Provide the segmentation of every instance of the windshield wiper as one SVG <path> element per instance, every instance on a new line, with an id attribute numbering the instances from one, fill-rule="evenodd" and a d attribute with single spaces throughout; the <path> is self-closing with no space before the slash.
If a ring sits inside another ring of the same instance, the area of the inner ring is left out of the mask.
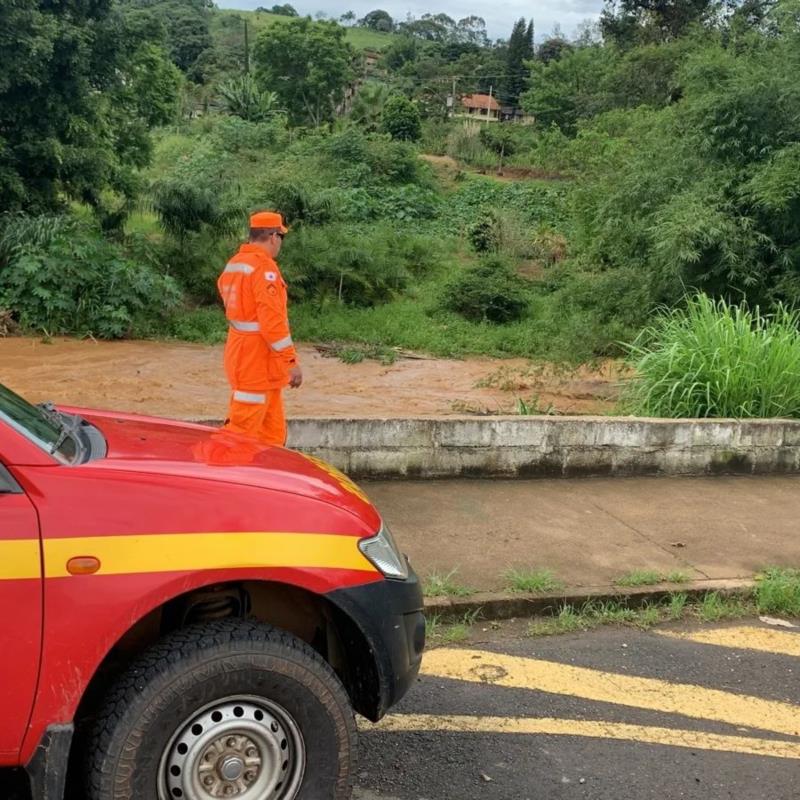
<path id="1" fill-rule="evenodd" d="M 77 453 L 81 453 L 85 448 L 83 443 L 78 433 L 78 429 L 80 425 L 80 418 L 67 416 L 60 413 L 51 402 L 44 402 L 37 406 L 47 420 L 59 428 L 60 432 L 56 440 L 52 445 L 49 451 L 51 455 L 56 453 L 67 439 L 72 437 L 76 445 L 76 449 Z"/>
<path id="2" fill-rule="evenodd" d="M 36 406 L 47 420 L 56 426 L 62 428 L 64 424 L 61 415 L 56 409 L 53 403 L 49 401 L 40 403 Z"/>

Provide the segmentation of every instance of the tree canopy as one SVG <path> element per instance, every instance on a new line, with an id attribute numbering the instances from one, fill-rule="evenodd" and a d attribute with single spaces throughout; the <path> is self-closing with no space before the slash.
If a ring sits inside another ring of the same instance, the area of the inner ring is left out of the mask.
<path id="1" fill-rule="evenodd" d="M 315 125 L 332 118 L 336 107 L 342 100 L 345 88 L 354 75 L 351 64 L 354 53 L 344 38 L 345 30 L 334 22 L 313 21 L 307 18 L 294 18 L 284 24 L 270 26 L 259 34 L 253 53 L 257 80 L 262 91 L 274 91 L 293 122 L 307 121 Z"/>
<path id="2" fill-rule="evenodd" d="M 390 14 L 384 10 L 378 9 L 369 12 L 363 18 L 359 20 L 358 24 L 362 27 L 368 28 L 372 30 L 383 32 L 391 32 L 394 28 L 394 21 Z"/>
<path id="3" fill-rule="evenodd" d="M 175 112 L 180 77 L 152 37 L 158 37 L 158 26 L 145 25 L 140 18 L 129 19 L 106 0 L 69 0 L 56 4 L 35 0 L 21 0 L 0 6 L 0 210 L 19 209 L 45 210 L 59 207 L 67 198 L 78 198 L 100 209 L 105 189 L 126 197 L 133 194 L 135 185 L 134 169 L 146 163 L 149 156 L 148 128 L 167 121 Z"/>

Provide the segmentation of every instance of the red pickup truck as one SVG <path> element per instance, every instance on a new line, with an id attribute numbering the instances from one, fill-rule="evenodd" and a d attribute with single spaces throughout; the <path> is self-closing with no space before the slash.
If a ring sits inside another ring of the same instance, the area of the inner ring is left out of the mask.
<path id="1" fill-rule="evenodd" d="M 420 584 L 382 520 L 361 490 L 340 472 L 313 458 L 206 427 L 135 416 L 30 404 L 0 384 L 0 774 L 22 777 L 33 800 L 151 800 L 233 798 L 240 800 L 340 799 L 349 797 L 356 756 L 355 712 L 376 721 L 408 690 L 419 670 L 425 635 Z"/>

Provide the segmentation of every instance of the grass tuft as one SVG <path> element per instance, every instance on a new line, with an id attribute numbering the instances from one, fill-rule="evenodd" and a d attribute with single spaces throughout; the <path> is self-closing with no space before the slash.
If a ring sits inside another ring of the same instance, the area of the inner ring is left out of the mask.
<path id="1" fill-rule="evenodd" d="M 660 583 L 665 579 L 660 572 L 649 570 L 632 570 L 614 581 L 615 585 L 622 587 L 635 587 L 652 585 Z"/>
<path id="2" fill-rule="evenodd" d="M 426 636 L 430 644 L 456 644 L 466 641 L 471 635 L 473 626 L 482 616 L 482 607 L 467 612 L 456 618 L 436 614 L 426 617 Z"/>
<path id="3" fill-rule="evenodd" d="M 724 596 L 717 592 L 710 592 L 704 596 L 697 608 L 697 614 L 702 621 L 710 622 L 746 616 L 754 611 L 753 604 L 738 596 Z"/>
<path id="4" fill-rule="evenodd" d="M 772 567 L 767 569 L 758 577 L 755 592 L 755 598 L 758 611 L 764 613 L 775 613 L 796 616 L 800 616 L 800 569 L 785 569 Z"/>
<path id="5" fill-rule="evenodd" d="M 641 416 L 684 418 L 724 417 L 739 418 L 800 417 L 800 313 L 779 306 L 774 314 L 766 315 L 745 305 L 735 305 L 699 294 L 680 309 L 665 312 L 627 348 L 636 376 L 629 385 L 625 402 L 628 411 Z"/>
<path id="6" fill-rule="evenodd" d="M 549 569 L 540 569 L 528 570 L 511 568 L 505 572 L 503 577 L 508 591 L 522 593 L 542 593 L 561 590 L 564 586 L 563 582 L 557 579 Z"/>
<path id="7" fill-rule="evenodd" d="M 449 596 L 464 597 L 474 594 L 474 590 L 462 584 L 457 582 L 454 578 L 457 572 L 457 567 L 446 573 L 435 571 L 431 572 L 423 581 L 423 595 L 437 597 L 442 596 Z"/>
<path id="8" fill-rule="evenodd" d="M 677 570 L 666 574 L 663 578 L 664 582 L 675 584 L 682 584 L 689 583 L 691 579 L 689 575 L 681 571 Z"/>

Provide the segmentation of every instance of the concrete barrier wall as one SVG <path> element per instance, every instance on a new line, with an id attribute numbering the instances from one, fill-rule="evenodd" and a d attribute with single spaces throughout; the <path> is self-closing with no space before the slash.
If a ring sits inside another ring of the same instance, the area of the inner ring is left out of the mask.
<path id="1" fill-rule="evenodd" d="M 800 420 L 671 420 L 616 417 L 555 417 L 511 416 L 507 417 L 451 417 L 375 419 L 302 418 L 290 420 L 288 446 L 326 460 L 351 475 L 365 477 L 435 477 L 482 476 L 527 477 L 627 475 L 683 475 L 800 472 Z"/>

